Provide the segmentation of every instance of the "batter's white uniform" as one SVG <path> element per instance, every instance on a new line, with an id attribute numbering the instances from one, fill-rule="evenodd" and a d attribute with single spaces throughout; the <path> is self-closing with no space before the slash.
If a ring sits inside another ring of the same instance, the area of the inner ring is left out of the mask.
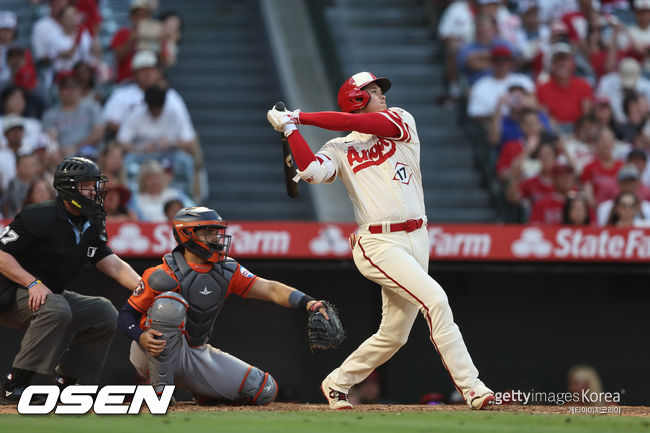
<path id="1" fill-rule="evenodd" d="M 391 139 L 356 132 L 327 142 L 316 155 L 322 161 L 331 161 L 349 193 L 359 227 L 357 241 L 353 249 L 354 263 L 364 276 L 382 286 L 382 320 L 378 331 L 368 339 L 344 361 L 342 365 L 329 375 L 332 388 L 347 394 L 349 388 L 365 379 L 374 369 L 388 360 L 407 340 L 418 311 L 422 313 L 430 329 L 430 339 L 439 353 L 457 388 L 468 402 L 472 391 L 481 396 L 490 391 L 478 378 L 478 372 L 468 352 L 458 327 L 454 322 L 446 294 L 440 285 L 428 275 L 429 247 L 420 168 L 420 145 L 413 117 L 403 109 L 393 107 L 381 113 L 398 126 L 401 133 L 400 137 Z M 413 231 L 389 231 L 390 224 L 405 222 L 413 219 L 408 225 L 410 229 L 421 226 Z M 371 233 L 370 226 L 374 232 L 380 227 L 384 233 Z"/>

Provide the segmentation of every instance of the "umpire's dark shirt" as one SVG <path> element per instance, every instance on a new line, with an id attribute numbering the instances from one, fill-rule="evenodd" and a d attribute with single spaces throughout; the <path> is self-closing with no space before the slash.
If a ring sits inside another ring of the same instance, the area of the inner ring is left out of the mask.
<path id="1" fill-rule="evenodd" d="M 94 265 L 99 261 L 112 253 L 111 249 L 98 239 L 97 225 L 82 221 L 77 229 L 73 223 L 74 217 L 66 212 L 62 200 L 58 198 L 55 200 L 26 206 L 4 230 L 0 239 L 0 249 L 12 255 L 23 268 L 39 279 L 54 293 L 61 293 L 69 281 L 77 275 L 87 261 Z M 19 285 L 0 274 L 0 291 L 15 290 Z"/>

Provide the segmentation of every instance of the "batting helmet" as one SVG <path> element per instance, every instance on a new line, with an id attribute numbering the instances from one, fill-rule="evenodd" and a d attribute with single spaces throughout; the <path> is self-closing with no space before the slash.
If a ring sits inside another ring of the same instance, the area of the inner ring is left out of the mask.
<path id="1" fill-rule="evenodd" d="M 370 94 L 362 89 L 366 86 L 374 82 L 378 85 L 384 94 L 391 88 L 391 81 L 384 77 L 377 78 L 372 73 L 366 72 L 361 72 L 354 75 L 344 82 L 338 93 L 337 102 L 342 112 L 352 112 L 364 108 L 368 103 L 370 99 Z"/>
<path id="2" fill-rule="evenodd" d="M 188 207 L 180 210 L 174 217 L 172 221 L 173 227 L 173 234 L 178 244 L 202 258 L 210 262 L 217 263 L 225 260 L 228 255 L 231 240 L 231 236 L 226 234 L 227 224 L 219 215 L 215 210 L 205 207 Z"/>
<path id="3" fill-rule="evenodd" d="M 82 214 L 89 216 L 103 209 L 104 200 L 106 195 L 106 190 L 105 186 L 108 178 L 102 174 L 97 164 L 88 159 L 80 157 L 67 157 L 55 168 L 53 186 L 64 200 L 80 210 Z M 83 191 L 92 191 L 84 195 Z"/>

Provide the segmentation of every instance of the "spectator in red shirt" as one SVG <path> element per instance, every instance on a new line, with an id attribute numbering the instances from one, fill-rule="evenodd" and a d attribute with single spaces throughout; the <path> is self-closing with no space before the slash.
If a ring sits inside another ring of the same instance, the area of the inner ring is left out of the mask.
<path id="1" fill-rule="evenodd" d="M 513 176 L 510 181 L 507 192 L 507 199 L 514 204 L 521 204 L 524 199 L 531 207 L 536 202 L 550 194 L 554 191 L 553 180 L 553 168 L 555 164 L 557 153 L 555 143 L 550 140 L 544 140 L 539 145 L 535 152 L 536 156 L 540 163 L 540 172 L 535 176 L 521 181 L 520 176 Z"/>
<path id="2" fill-rule="evenodd" d="M 613 153 L 615 142 L 615 138 L 613 132 L 607 128 L 601 128 L 597 136 L 595 154 L 595 159 L 590 163 L 585 166 L 580 179 L 584 189 L 587 198 L 591 206 L 596 206 L 605 201 L 614 198 L 618 191 L 617 180 L 617 173 L 624 163 L 614 158 Z"/>
<path id="3" fill-rule="evenodd" d="M 550 77 L 548 81 L 538 86 L 537 91 L 537 96 L 540 103 L 547 111 L 553 120 L 560 124 L 574 124 L 581 115 L 589 112 L 593 95 L 592 89 L 586 80 L 574 76 L 574 65 L 571 47 L 565 43 L 555 43 L 551 49 L 551 60 Z"/>
<path id="4" fill-rule="evenodd" d="M 571 43 L 577 45 L 581 51 L 585 51 L 585 44 L 587 39 L 589 23 L 588 21 L 593 9 L 593 0 L 579 0 L 579 10 L 568 13 L 562 16 L 561 21 L 567 26 L 569 39 Z"/>
<path id="5" fill-rule="evenodd" d="M 139 23 L 143 20 L 151 18 L 152 6 L 149 0 L 131 0 L 130 11 L 131 27 L 123 27 L 116 32 L 109 47 L 113 50 L 118 69 L 117 74 L 117 82 L 121 82 L 132 77 L 131 63 L 137 49 L 137 31 Z"/>
<path id="6" fill-rule="evenodd" d="M 75 5 L 82 16 L 82 27 L 90 33 L 94 37 L 96 36 L 102 21 L 102 17 L 99 12 L 98 5 L 96 0 L 70 0 L 71 4 Z"/>
<path id="7" fill-rule="evenodd" d="M 570 192 L 565 201 L 562 213 L 562 224 L 569 225 L 591 225 L 591 212 L 586 198 L 583 194 L 579 193 Z"/>
<path id="8" fill-rule="evenodd" d="M 574 187 L 574 174 L 572 168 L 568 164 L 558 163 L 553 168 L 553 179 L 554 191 L 550 194 L 535 203 L 530 216 L 529 223 L 534 224 L 541 224 L 548 225 L 561 224 L 563 217 L 563 211 L 565 203 L 567 197 Z"/>

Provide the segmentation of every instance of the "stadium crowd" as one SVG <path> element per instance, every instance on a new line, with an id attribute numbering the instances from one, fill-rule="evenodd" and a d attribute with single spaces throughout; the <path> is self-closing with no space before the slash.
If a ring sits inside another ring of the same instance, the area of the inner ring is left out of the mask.
<path id="1" fill-rule="evenodd" d="M 504 221 L 537 224 L 560 224 L 638 226 L 650 224 L 650 168 L 647 163 L 650 144 L 650 0 L 518 0 L 456 0 L 447 4 L 438 24 L 438 35 L 444 44 L 447 91 L 440 103 L 455 103 L 461 108 L 464 118 L 478 137 L 496 192 Z"/>
<path id="2" fill-rule="evenodd" d="M 176 62 L 182 30 L 182 17 L 175 11 L 158 12 L 157 0 L 132 0 L 129 5 L 129 24 L 119 29 L 115 21 L 105 21 L 100 12 L 104 2 L 99 0 L 33 0 L 18 10 L 0 10 L 0 218 L 13 218 L 25 205 L 55 198 L 51 176 L 57 164 L 65 156 L 82 156 L 96 161 L 108 177 L 105 205 L 108 220 L 166 221 L 179 207 L 191 205 L 205 197 L 205 186 L 201 186 L 195 167 L 200 165 L 200 145 L 188 111 L 182 97 L 170 87 L 165 77 L 165 69 Z M 28 20 L 31 34 L 18 38 L 19 18 Z"/>
<path id="3" fill-rule="evenodd" d="M 481 143 L 497 190 L 502 221 L 540 224 L 643 225 L 650 222 L 650 121 L 650 0 L 467 0 L 437 1 L 446 5 L 437 28 L 444 45 L 447 92 L 442 101 L 459 105 L 472 128 L 480 128 Z M 167 82 L 164 69 L 176 63 L 182 31 L 182 19 L 176 11 L 158 11 L 157 0 L 130 0 L 128 24 L 104 36 L 109 26 L 100 13 L 103 0 L 36 0 L 28 3 L 34 14 L 0 9 L 0 217 L 12 218 L 24 205 L 53 197 L 52 171 L 63 156 L 77 155 L 96 160 L 109 177 L 106 207 L 109 220 L 166 221 L 166 215 L 181 205 L 190 205 L 206 197 L 206 185 L 201 180 L 201 147 L 184 100 Z M 19 16 L 30 21 L 31 34 L 18 38 Z"/>

